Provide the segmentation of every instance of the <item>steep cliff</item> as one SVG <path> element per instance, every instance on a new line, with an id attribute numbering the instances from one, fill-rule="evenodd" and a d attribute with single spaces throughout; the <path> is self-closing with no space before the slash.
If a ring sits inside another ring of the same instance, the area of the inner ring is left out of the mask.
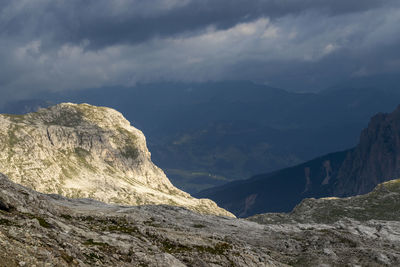
<path id="1" fill-rule="evenodd" d="M 218 207 L 214 202 L 204 199 L 195 199 L 188 194 L 174 187 L 162 171 L 152 163 L 143 133 L 134 127 L 118 112 L 112 109 L 82 104 L 63 103 L 46 109 L 41 109 L 37 112 L 24 115 L 0 115 L 0 171 L 6 174 L 13 181 L 44 193 L 55 193 L 74 198 L 91 198 L 106 202 L 134 205 L 147 204 L 166 204 L 186 207 L 195 211 L 203 213 L 232 216 L 230 213 Z"/>
<path id="2" fill-rule="evenodd" d="M 333 195 L 342 196 L 347 196 L 359 194 L 364 194 L 370 191 L 379 183 L 400 177 L 400 105 L 396 110 L 391 113 L 379 113 L 372 118 L 367 128 L 362 131 L 359 144 L 352 150 L 348 153 L 338 173 L 337 180 L 337 184 L 333 191 Z"/>

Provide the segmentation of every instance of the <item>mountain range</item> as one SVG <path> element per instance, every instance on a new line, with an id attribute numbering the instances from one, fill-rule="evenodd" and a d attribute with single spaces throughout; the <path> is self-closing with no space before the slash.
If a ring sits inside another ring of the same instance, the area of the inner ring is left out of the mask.
<path id="1" fill-rule="evenodd" d="M 128 88 L 115 87 L 91 89 L 50 94 L 46 93 L 36 95 L 38 100 L 28 100 L 9 103 L 0 110 L 4 113 L 22 113 L 33 110 L 37 107 L 66 101 L 112 107 L 120 111 L 131 122 L 145 133 L 154 162 L 163 169 L 174 184 L 185 191 L 192 193 L 232 181 L 247 178 L 257 174 L 274 171 L 301 163 L 329 152 L 344 150 L 356 145 L 359 133 L 372 115 L 380 111 L 387 112 L 395 108 L 400 98 L 400 91 L 390 83 L 383 87 L 367 87 L 368 83 L 354 84 L 342 84 L 333 89 L 317 93 L 295 93 L 276 88 L 244 81 L 240 82 L 229 82 L 139 84 L 134 87 Z"/>
<path id="2" fill-rule="evenodd" d="M 113 109 L 82 104 L 63 103 L 23 115 L 0 114 L 0 173 L 0 195 L 0 266 L 39 266 L 49 264 L 59 266 L 292 266 L 356 265 L 377 266 L 400 265 L 400 223 L 399 211 L 400 195 L 400 179 L 381 183 L 374 188 L 373 184 L 397 175 L 397 160 L 400 108 L 389 114 L 379 114 L 372 118 L 368 128 L 362 132 L 359 145 L 350 150 L 329 154 L 298 166 L 226 185 L 221 189 L 232 188 L 236 190 L 221 194 L 243 200 L 239 192 L 247 193 L 251 188 L 254 195 L 247 196 L 244 205 L 238 201 L 239 216 L 249 215 L 259 207 L 273 205 L 281 209 L 295 208 L 289 213 L 264 213 L 240 220 L 208 199 L 196 199 L 174 187 L 162 171 L 152 163 L 143 133 L 132 126 L 121 114 Z M 302 198 L 310 196 L 319 197 L 330 194 L 351 195 L 369 190 L 373 191 L 359 196 L 340 198 Z M 261 202 L 263 196 L 269 197 L 269 202 Z M 291 194 L 292 198 L 290 204 L 285 197 Z"/>
<path id="3" fill-rule="evenodd" d="M 209 189 L 196 194 L 197 197 L 206 197 L 214 200 L 219 205 L 229 210 L 238 216 L 245 217 L 259 213 L 272 212 L 288 212 L 303 199 L 313 197 L 318 198 L 332 196 L 338 196 L 343 197 L 364 194 L 372 190 L 376 185 L 385 181 L 398 178 L 400 173 L 400 106 L 391 113 L 380 113 L 372 117 L 367 128 L 362 131 L 359 143 L 356 147 L 345 151 L 329 154 L 301 164 L 296 166 L 265 174 L 260 174 L 249 179 L 226 184 L 222 186 Z"/>

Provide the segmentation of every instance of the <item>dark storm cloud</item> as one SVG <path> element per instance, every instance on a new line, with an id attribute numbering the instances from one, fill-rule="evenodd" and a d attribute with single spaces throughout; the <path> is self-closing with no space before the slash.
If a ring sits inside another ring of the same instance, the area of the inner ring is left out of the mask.
<path id="1" fill-rule="evenodd" d="M 61 90 L 118 85 L 131 86 L 138 82 L 169 81 L 195 81 L 243 79 L 300 90 L 313 90 L 325 87 L 342 79 L 386 73 L 400 73 L 400 0 L 349 0 L 345 1 L 321 0 L 121 0 L 0 0 L 0 96 L 3 100 L 11 95 L 21 97 L 33 94 L 39 90 Z"/>
<path id="2" fill-rule="evenodd" d="M 325 13 L 330 16 L 363 11 L 395 3 L 399 1 L 357 0 L 338 1 L 334 0 L 232 0 L 163 0 L 145 1 L 141 0 L 121 1 L 95 0 L 33 1 L 21 1 L 9 0 L 2 3 L 4 13 L 1 20 L 1 32 L 9 36 L 26 36 L 30 37 L 39 36 L 57 43 L 78 43 L 84 40 L 89 40 L 91 47 L 98 48 L 114 44 L 142 42 L 152 37 L 175 36 L 182 33 L 191 34 L 212 25 L 218 29 L 227 29 L 239 23 L 252 21 L 260 17 L 277 18 L 287 15 L 297 14 L 312 10 Z"/>

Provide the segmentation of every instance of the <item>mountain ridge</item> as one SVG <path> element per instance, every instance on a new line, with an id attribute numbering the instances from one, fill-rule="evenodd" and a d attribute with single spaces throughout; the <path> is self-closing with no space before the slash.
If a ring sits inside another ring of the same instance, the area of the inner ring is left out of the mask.
<path id="1" fill-rule="evenodd" d="M 231 183 L 200 192 L 195 196 L 211 198 L 216 201 L 220 206 L 224 207 L 240 217 L 244 217 L 258 213 L 271 212 L 288 212 L 304 198 L 313 197 L 317 198 L 334 196 L 343 197 L 366 193 L 370 191 L 378 184 L 388 180 L 400 177 L 400 105 L 393 112 L 388 114 L 380 113 L 372 118 L 367 128 L 362 131 L 359 144 L 351 149 L 326 155 L 293 167 L 287 168 L 271 173 L 261 174 L 245 180 L 239 183 Z M 233 195 L 239 197 L 232 199 Z"/>
<path id="2" fill-rule="evenodd" d="M 259 84 L 244 82 L 173 83 L 139 84 L 134 87 L 115 87 L 87 89 L 49 94 L 38 95 L 34 97 L 56 103 L 68 101 L 111 107 L 122 112 L 132 123 L 146 134 L 153 161 L 164 170 L 173 183 L 186 192 L 195 193 L 203 189 L 221 184 L 220 180 L 212 179 L 213 175 L 231 180 L 241 179 L 262 173 L 265 173 L 296 165 L 332 151 L 339 151 L 355 146 L 358 140 L 359 134 L 371 116 L 380 111 L 388 112 L 398 106 L 399 90 L 387 90 L 383 93 L 379 86 L 375 88 L 352 88 L 342 85 L 339 91 L 303 94 L 297 94 Z M 26 103 L 11 103 L 4 112 L 16 112 L 16 106 L 20 107 L 19 112 L 24 112 Z M 236 129 L 241 130 L 231 134 Z"/>
<path id="3" fill-rule="evenodd" d="M 146 139 L 142 132 L 135 128 L 118 112 L 112 109 L 104 107 L 97 107 L 86 104 L 63 103 L 46 109 L 41 109 L 37 112 L 24 115 L 0 115 L 0 127 L 4 130 L 0 136 L 0 171 L 4 173 L 14 181 L 39 191 L 47 193 L 56 193 L 71 197 L 88 197 L 107 202 L 133 205 L 148 204 L 160 204 L 181 205 L 200 212 L 231 216 L 230 213 L 218 207 L 214 202 L 204 199 L 195 199 L 188 194 L 174 187 L 165 175 L 163 171 L 153 164 L 151 160 L 151 155 L 146 146 Z"/>

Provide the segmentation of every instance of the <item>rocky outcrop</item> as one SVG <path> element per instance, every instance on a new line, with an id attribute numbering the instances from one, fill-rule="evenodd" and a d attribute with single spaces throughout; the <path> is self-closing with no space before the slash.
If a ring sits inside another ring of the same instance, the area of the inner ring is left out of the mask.
<path id="1" fill-rule="evenodd" d="M 117 203 L 131 205 L 154 204 L 165 204 L 185 207 L 198 212 L 203 213 L 232 216 L 232 214 L 218 207 L 214 202 L 204 199 L 195 199 L 188 194 L 174 187 L 162 171 L 152 163 L 143 133 L 134 127 L 118 112 L 112 109 L 82 104 L 63 103 L 46 109 L 41 109 L 37 112 L 24 115 L 0 115 L 0 171 L 6 174 L 12 181 L 44 193 L 54 193 L 75 198 L 91 198 L 110 203 Z"/>
<path id="2" fill-rule="evenodd" d="M 226 217 L 199 214 L 180 207 L 166 206 L 135 206 L 131 207 L 108 204 L 88 199 L 71 199 L 56 195 L 42 194 L 9 181 L 5 176 L 0 175 L 0 265 L 7 266 L 67 266 L 257 266 L 355 266 L 398 266 L 400 262 L 400 220 L 399 213 L 389 211 L 382 216 L 377 212 L 368 212 L 360 219 L 358 215 L 369 209 L 368 205 L 382 205 L 388 199 L 396 210 L 400 202 L 400 182 L 385 184 L 363 199 L 353 200 L 308 200 L 291 215 L 273 214 L 261 215 L 251 221 Z M 361 210 L 354 216 L 350 213 L 343 212 L 329 221 L 325 220 L 325 214 L 335 206 L 356 211 Z M 311 207 L 312 212 L 306 213 L 307 207 Z M 323 210 L 317 210 L 322 203 Z"/>
<path id="3" fill-rule="evenodd" d="M 356 148 L 349 152 L 344 162 L 339 171 L 337 178 L 337 184 L 335 187 L 333 195 L 342 196 L 347 196 L 360 194 L 364 194 L 370 191 L 378 184 L 394 178 L 400 177 L 400 105 L 394 112 L 387 114 L 381 113 L 374 116 L 371 120 L 367 128 L 363 130 L 360 137 L 360 141 Z"/>
<path id="4" fill-rule="evenodd" d="M 250 220 L 265 224 L 293 223 L 320 223 L 329 224 L 337 222 L 344 219 L 350 219 L 362 222 L 373 220 L 390 221 L 400 221 L 400 179 L 396 179 L 380 184 L 371 192 L 367 194 L 344 198 L 331 197 L 318 199 L 312 198 L 305 199 L 289 213 L 271 213 L 256 215 L 248 218 Z"/>

